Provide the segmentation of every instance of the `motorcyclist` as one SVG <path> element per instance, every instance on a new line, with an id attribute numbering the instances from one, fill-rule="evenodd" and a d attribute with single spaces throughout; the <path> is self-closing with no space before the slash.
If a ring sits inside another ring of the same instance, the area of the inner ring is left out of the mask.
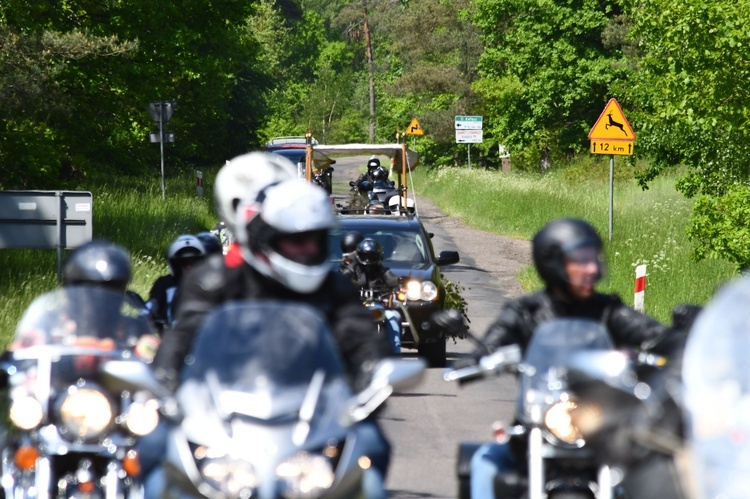
<path id="1" fill-rule="evenodd" d="M 222 244 L 226 247 L 225 256 L 228 265 L 241 266 L 243 261 L 239 247 L 236 242 L 237 227 L 236 222 L 237 207 L 241 200 L 252 195 L 267 185 L 297 176 L 296 167 L 291 161 L 277 154 L 257 152 L 252 152 L 235 157 L 225 163 L 217 174 L 214 185 L 214 193 L 215 209 L 220 220 L 222 236 Z"/>
<path id="2" fill-rule="evenodd" d="M 375 182 L 373 175 L 376 170 L 381 167 L 380 160 L 374 155 L 370 157 L 367 163 L 367 170 L 359 176 L 353 185 L 355 188 L 359 189 L 363 182 L 367 181 L 373 183 Z"/>
<path id="3" fill-rule="evenodd" d="M 169 274 L 159 277 L 152 285 L 146 305 L 155 321 L 164 327 L 169 327 L 174 320 L 180 282 L 185 274 L 187 272 L 205 258 L 206 254 L 205 248 L 197 236 L 186 234 L 178 237 L 170 243 L 166 255 L 167 264 L 169 269 Z"/>
<path id="4" fill-rule="evenodd" d="M 345 275 L 352 276 L 356 262 L 356 253 L 357 245 L 364 239 L 364 235 L 355 231 L 345 233 L 340 242 L 340 247 L 342 254 L 342 260 L 339 265 L 339 271 Z"/>
<path id="5" fill-rule="evenodd" d="M 71 323 L 95 324 L 99 321 L 111 321 L 112 317 L 121 317 L 120 325 L 108 324 L 115 332 L 113 338 L 136 336 L 142 338 L 135 348 L 136 354 L 147 360 L 152 360 L 159 340 L 153 335 L 152 325 L 148 325 L 142 320 L 125 316 L 121 312 L 122 305 L 127 304 L 134 313 L 143 306 L 142 299 L 133 297 L 138 295 L 126 290 L 133 274 L 129 253 L 123 248 L 106 240 L 92 240 L 74 249 L 65 259 L 62 266 L 62 287 L 76 287 L 80 286 L 102 288 L 122 295 L 122 302 L 105 300 L 98 304 L 100 308 L 103 302 L 115 308 L 111 310 L 90 307 L 88 303 L 75 303 L 70 311 Z M 12 345 L 12 349 L 25 346 L 23 345 Z M 22 344 L 27 339 L 17 338 Z"/>
<path id="6" fill-rule="evenodd" d="M 624 304 L 618 296 L 595 292 L 595 287 L 605 272 L 601 238 L 594 228 L 584 220 L 572 218 L 561 218 L 548 223 L 532 239 L 532 253 L 534 264 L 545 285 L 542 291 L 513 300 L 504 305 L 499 316 L 486 333 L 483 342 L 490 353 L 501 346 L 518 344 L 524 353 L 535 329 L 541 323 L 556 318 L 570 317 L 591 319 L 604 323 L 617 347 L 629 346 L 667 353 L 675 346 L 683 342 L 685 336 Z M 523 457 L 508 444 L 484 444 L 473 456 L 471 466 L 471 496 L 477 498 L 494 498 L 494 479 L 500 471 L 512 471 L 523 465 Z M 456 363 L 457 367 L 475 362 L 488 351 L 478 350 L 465 359 Z"/>
<path id="7" fill-rule="evenodd" d="M 324 190 L 304 180 L 294 178 L 268 186 L 239 206 L 235 226 L 243 263 L 238 266 L 230 266 L 221 259 L 209 258 L 183 282 L 175 327 L 164 339 L 154 362 L 157 376 L 167 384 L 174 387 L 196 331 L 204 318 L 212 309 L 227 301 L 272 299 L 301 302 L 320 310 L 329 322 L 354 388 L 364 388 L 378 362 L 389 355 L 388 345 L 379 334 L 351 281 L 333 269 L 327 259 L 327 236 L 335 221 L 329 200 Z M 374 421 L 367 421 L 361 427 L 361 438 L 373 447 L 371 471 L 367 471 L 365 482 L 369 497 L 383 497 L 385 474 L 389 463 L 390 445 Z"/>
<path id="8" fill-rule="evenodd" d="M 393 291 L 399 288 L 401 279 L 383 265 L 383 250 L 379 243 L 371 238 L 365 238 L 357 245 L 355 253 L 355 261 L 350 271 L 344 273 L 352 279 L 361 290 L 371 290 L 377 292 Z M 387 326 L 388 339 L 394 353 L 398 354 L 401 350 L 400 331 L 401 317 L 398 311 L 390 308 L 385 311 Z"/>

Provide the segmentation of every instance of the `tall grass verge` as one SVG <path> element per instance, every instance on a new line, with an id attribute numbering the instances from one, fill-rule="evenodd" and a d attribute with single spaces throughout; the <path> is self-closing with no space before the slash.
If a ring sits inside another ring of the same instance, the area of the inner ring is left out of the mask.
<path id="1" fill-rule="evenodd" d="M 105 239 L 123 246 L 132 254 L 133 278 L 130 288 L 146 298 L 154 280 L 168 272 L 165 259 L 165 253 L 170 242 L 181 234 L 192 234 L 212 228 L 216 222 L 211 195 L 214 172 L 204 171 L 204 197 L 198 199 L 194 176 L 168 178 L 166 184 L 166 200 L 162 201 L 160 178 L 129 178 L 94 179 L 65 190 L 91 191 L 93 202 L 93 235 L 95 239 Z M 57 258 L 55 250 L 0 250 L 0 347 L 4 348 L 12 337 L 15 327 L 23 312 L 35 297 L 58 286 L 57 277 Z"/>
<path id="2" fill-rule="evenodd" d="M 621 174 L 615 181 L 612 241 L 608 241 L 608 220 L 609 192 L 608 179 L 571 174 L 571 170 L 559 170 L 546 175 L 510 173 L 463 168 L 441 168 L 436 170 L 416 169 L 414 175 L 416 192 L 434 201 L 447 215 L 459 217 L 470 226 L 493 233 L 529 240 L 537 230 L 552 219 L 565 216 L 585 218 L 598 229 L 605 243 L 608 272 L 600 287 L 601 291 L 619 294 L 624 301 L 632 305 L 636 265 L 646 264 L 648 273 L 645 300 L 646 313 L 664 322 L 671 322 L 671 310 L 677 303 L 704 304 L 719 286 L 735 275 L 733 266 L 728 262 L 707 260 L 696 262 L 690 259 L 691 245 L 684 232 L 692 203 L 674 189 L 674 178 L 661 177 L 645 192 L 632 180 Z M 543 285 L 533 269 L 526 269 L 518 275 L 527 292 L 538 289 Z"/>

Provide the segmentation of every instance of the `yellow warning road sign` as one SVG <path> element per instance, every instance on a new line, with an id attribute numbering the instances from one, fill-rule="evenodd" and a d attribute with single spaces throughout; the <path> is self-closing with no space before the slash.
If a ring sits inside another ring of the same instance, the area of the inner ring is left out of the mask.
<path id="1" fill-rule="evenodd" d="M 635 141 L 635 134 L 627 119 L 625 117 L 619 104 L 613 97 L 607 104 L 603 111 L 588 135 L 589 140 L 604 140 Z"/>
<path id="2" fill-rule="evenodd" d="M 633 155 L 634 145 L 633 141 L 605 140 L 591 140 L 590 153 L 595 154 L 622 155 Z"/>
<path id="3" fill-rule="evenodd" d="M 413 118 L 404 135 L 410 135 L 421 136 L 425 135 L 417 119 Z"/>

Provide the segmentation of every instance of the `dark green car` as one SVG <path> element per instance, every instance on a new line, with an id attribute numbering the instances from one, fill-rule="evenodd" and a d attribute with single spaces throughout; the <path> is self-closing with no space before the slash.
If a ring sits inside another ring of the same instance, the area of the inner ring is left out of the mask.
<path id="1" fill-rule="evenodd" d="M 446 335 L 431 323 L 430 318 L 434 312 L 445 309 L 446 290 L 440 267 L 457 263 L 460 255 L 455 251 L 442 251 L 436 258 L 432 245 L 431 236 L 417 216 L 371 215 L 340 215 L 338 225 L 331 233 L 329 241 L 331 260 L 341 261 L 340 239 L 346 232 L 355 231 L 376 240 L 383 249 L 383 264 L 398 276 L 406 277 L 412 291 L 406 305 L 414 331 L 407 327 L 403 328 L 402 337 L 402 347 L 417 349 L 419 355 L 425 358 L 430 367 L 444 367 L 446 363 Z"/>

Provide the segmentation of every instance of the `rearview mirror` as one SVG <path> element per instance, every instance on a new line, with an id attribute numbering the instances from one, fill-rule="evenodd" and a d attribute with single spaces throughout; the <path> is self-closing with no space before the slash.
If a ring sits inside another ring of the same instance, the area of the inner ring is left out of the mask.
<path id="1" fill-rule="evenodd" d="M 442 251 L 436 259 L 436 263 L 438 266 L 447 265 L 458 263 L 460 259 L 458 251 Z"/>

